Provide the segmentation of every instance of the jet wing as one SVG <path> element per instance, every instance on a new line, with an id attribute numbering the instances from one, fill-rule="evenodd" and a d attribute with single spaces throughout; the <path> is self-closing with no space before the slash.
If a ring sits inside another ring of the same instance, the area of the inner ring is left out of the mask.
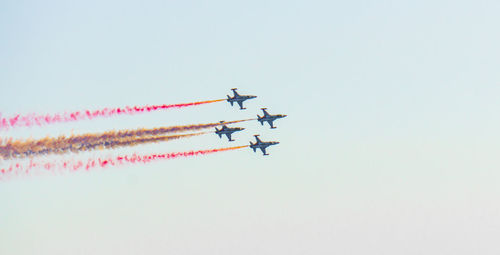
<path id="1" fill-rule="evenodd" d="M 243 101 L 237 101 L 237 102 L 240 107 L 240 109 L 243 109 Z"/>
<path id="2" fill-rule="evenodd" d="M 270 116 L 268 112 L 267 112 L 265 108 L 262 109 L 262 110 L 264 114 L 264 116 L 269 117 Z"/>
<path id="3" fill-rule="evenodd" d="M 258 145 L 259 144 L 263 142 L 259 139 L 257 135 L 255 137 Z"/>
<path id="4" fill-rule="evenodd" d="M 232 141 L 231 134 L 232 133 L 226 133 L 226 135 L 229 141 Z"/>
<path id="5" fill-rule="evenodd" d="M 272 120 L 268 120 L 268 122 L 271 128 L 272 126 L 273 128 L 273 121 Z"/>
<path id="6" fill-rule="evenodd" d="M 268 154 L 266 152 L 266 148 L 262 147 L 260 147 L 261 150 L 263 154 L 264 155 Z"/>

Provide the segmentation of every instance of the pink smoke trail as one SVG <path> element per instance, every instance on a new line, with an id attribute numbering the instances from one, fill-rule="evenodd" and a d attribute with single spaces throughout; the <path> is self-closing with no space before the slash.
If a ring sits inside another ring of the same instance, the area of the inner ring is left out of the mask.
<path id="1" fill-rule="evenodd" d="M 139 113 L 150 112 L 174 108 L 182 108 L 224 101 L 226 99 L 220 99 L 216 100 L 211 100 L 177 104 L 169 104 L 146 106 L 127 106 L 123 108 L 118 107 L 116 108 L 105 108 L 98 110 L 90 111 L 92 110 L 84 110 L 67 113 L 53 114 L 35 114 L 35 113 L 24 115 L 18 114 L 9 118 L 0 117 L 0 130 L 9 128 L 27 126 L 25 127 L 38 126 L 42 126 L 56 123 L 73 122 L 83 120 L 89 120 L 101 117 L 109 117 L 119 115 L 131 115 Z"/>
<path id="2" fill-rule="evenodd" d="M 0 169 L 0 177 L 4 175 L 23 175 L 21 174 L 29 175 L 33 169 L 41 169 L 52 172 L 61 171 L 69 171 L 88 170 L 96 168 L 105 168 L 109 166 L 118 166 L 130 164 L 146 164 L 154 161 L 172 159 L 183 157 L 185 158 L 190 157 L 211 154 L 226 151 L 235 150 L 248 147 L 248 144 L 243 146 L 240 146 L 203 150 L 180 152 L 140 155 L 136 153 L 129 155 L 101 158 L 102 157 L 94 158 L 90 158 L 86 160 L 75 160 L 53 161 L 37 161 L 32 159 L 28 162 L 20 163 L 19 162 L 13 163 L 8 167 Z"/>

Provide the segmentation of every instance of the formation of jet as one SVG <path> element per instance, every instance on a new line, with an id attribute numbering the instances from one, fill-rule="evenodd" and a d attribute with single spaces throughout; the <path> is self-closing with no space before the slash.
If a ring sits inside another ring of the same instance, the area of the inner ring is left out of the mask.
<path id="1" fill-rule="evenodd" d="M 234 102 L 238 103 L 239 107 L 240 105 L 240 110 L 247 109 L 243 107 L 243 102 L 250 99 L 256 98 L 256 96 L 250 95 L 240 95 L 235 91 L 238 89 L 234 88 L 230 90 L 232 90 L 234 95 L 231 98 L 228 94 L 227 96 L 227 100 L 233 107 Z"/>
<path id="2" fill-rule="evenodd" d="M 261 116 L 257 115 L 258 119 L 258 121 L 262 124 L 260 125 L 264 125 L 264 122 L 268 122 L 268 125 L 269 123 L 271 129 L 275 129 L 277 127 L 273 126 L 273 122 L 277 119 L 286 117 L 287 115 L 278 114 L 276 115 L 270 115 L 267 111 L 266 112 L 267 108 L 262 108 L 261 110 L 263 111 L 264 115 L 265 116 Z"/>
<path id="3" fill-rule="evenodd" d="M 250 148 L 254 150 L 252 151 L 256 152 L 257 149 L 260 149 L 262 152 L 264 156 L 269 154 L 266 153 L 266 148 L 272 145 L 275 145 L 280 143 L 275 141 L 266 142 L 262 142 L 259 138 L 258 139 L 259 135 L 254 135 L 255 139 L 256 139 L 256 143 L 254 143 L 250 142 Z"/>
<path id="4" fill-rule="evenodd" d="M 235 132 L 244 130 L 244 128 L 235 127 L 233 128 L 228 127 L 225 125 L 224 124 L 220 130 L 216 127 L 215 130 L 216 130 L 215 132 L 221 139 L 222 137 L 222 135 L 226 135 L 229 141 L 235 141 L 233 140 L 232 140 L 231 135 Z M 221 121 L 221 124 L 225 122 L 223 121 Z"/>
<path id="5" fill-rule="evenodd" d="M 264 122 L 268 122 L 271 129 L 275 129 L 276 128 L 273 124 L 275 120 L 282 118 L 287 117 L 287 115 L 281 114 L 272 115 L 267 112 L 267 108 L 261 108 L 264 114 L 263 116 L 257 115 L 257 119 L 263 127 Z M 259 139 L 259 135 L 254 135 L 256 142 L 254 143 L 250 142 L 250 145 L 247 145 L 255 152 L 257 152 L 257 148 L 261 150 L 264 156 L 269 155 L 266 151 L 266 148 L 273 145 L 280 144 L 276 141 L 272 141 L 264 142 Z M 233 106 L 235 102 L 240 106 L 240 110 L 247 109 L 243 107 L 243 102 L 250 99 L 256 98 L 256 96 L 250 95 L 238 95 L 236 87 L 232 89 L 234 95 L 231 97 L 227 94 L 227 101 Z M 222 135 L 226 135 L 229 141 L 233 141 L 231 135 L 235 132 L 240 131 L 245 129 L 236 127 L 234 128 L 228 127 L 224 125 L 224 121 L 221 121 L 222 129 L 215 128 L 215 133 L 222 139 Z"/>

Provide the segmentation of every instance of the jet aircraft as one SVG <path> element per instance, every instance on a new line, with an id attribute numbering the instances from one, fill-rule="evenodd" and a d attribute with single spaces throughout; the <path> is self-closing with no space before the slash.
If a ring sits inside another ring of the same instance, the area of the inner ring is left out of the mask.
<path id="1" fill-rule="evenodd" d="M 234 102 L 238 103 L 238 106 L 239 104 L 241 110 L 245 109 L 247 109 L 243 107 L 243 102 L 249 99 L 257 98 L 255 97 L 257 96 L 249 95 L 240 95 L 235 91 L 238 90 L 235 88 L 231 89 L 234 94 L 233 98 L 228 95 L 227 96 L 227 100 L 233 107 Z"/>
<path id="2" fill-rule="evenodd" d="M 215 132 L 221 139 L 222 137 L 222 135 L 226 135 L 229 141 L 234 141 L 231 137 L 232 133 L 239 131 L 245 130 L 243 129 L 245 128 L 241 128 L 237 127 L 233 128 L 228 127 L 225 125 L 224 124 L 220 130 L 216 127 L 215 130 L 216 130 Z M 221 121 L 221 124 L 225 123 L 223 122 L 225 121 Z"/>
<path id="3" fill-rule="evenodd" d="M 257 115 L 258 119 L 258 121 L 262 124 L 260 125 L 264 125 L 264 122 L 268 122 L 272 130 L 273 129 L 277 127 L 273 126 L 273 122 L 277 119 L 286 117 L 287 115 L 278 114 L 276 115 L 271 115 L 265 110 L 268 108 L 262 108 L 261 110 L 263 111 L 264 115 L 265 116 L 261 116 Z"/>
<path id="4" fill-rule="evenodd" d="M 278 142 L 273 141 L 269 142 L 262 142 L 259 138 L 258 139 L 259 135 L 254 135 L 256 139 L 256 143 L 255 144 L 251 142 L 250 143 L 250 148 L 253 149 L 254 152 L 256 152 L 256 149 L 260 149 L 262 152 L 264 156 L 269 154 L 266 153 L 266 148 L 272 145 L 275 145 L 280 143 Z"/>

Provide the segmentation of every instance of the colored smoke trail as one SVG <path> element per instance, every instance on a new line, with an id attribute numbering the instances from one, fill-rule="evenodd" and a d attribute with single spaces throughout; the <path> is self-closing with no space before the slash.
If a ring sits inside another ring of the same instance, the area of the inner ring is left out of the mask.
<path id="1" fill-rule="evenodd" d="M 149 129 L 124 130 L 118 131 L 111 131 L 102 133 L 102 138 L 115 136 L 124 137 L 128 136 L 132 137 L 134 136 L 138 137 L 145 136 L 157 135 L 169 133 L 175 133 L 188 131 L 192 131 L 216 127 L 221 125 L 228 124 L 232 124 L 254 120 L 257 120 L 254 118 L 252 119 L 246 119 L 242 120 L 218 122 L 212 123 L 198 124 L 186 125 L 178 126 L 164 127 Z"/>
<path id="2" fill-rule="evenodd" d="M 150 143 L 162 142 L 197 136 L 211 133 L 213 132 L 198 132 L 200 133 L 184 134 L 180 135 L 164 136 L 156 136 L 144 138 L 132 138 L 128 137 L 110 141 L 102 142 L 94 144 L 83 145 L 82 147 L 77 150 L 71 151 L 73 152 L 88 151 L 96 148 L 101 149 L 112 149 L 120 147 L 126 147 L 133 146 Z"/>
<path id="3" fill-rule="evenodd" d="M 212 100 L 175 104 L 169 104 L 146 106 L 127 106 L 123 108 L 118 107 L 116 108 L 105 108 L 98 110 L 90 111 L 92 110 L 85 110 L 59 114 L 45 114 L 47 115 L 31 114 L 23 115 L 19 114 L 15 116 L 7 118 L 0 118 L 0 130 L 14 127 L 31 126 L 41 126 L 56 123 L 80 121 L 81 120 L 88 120 L 100 117 L 109 117 L 117 115 L 125 115 L 123 114 L 131 115 L 139 113 L 156 111 L 174 108 L 181 108 L 206 104 L 208 104 L 223 101 L 226 99 L 220 99 L 216 100 Z"/>
<path id="4" fill-rule="evenodd" d="M 20 146 L 14 150 L 3 150 L 0 146 L 0 155 L 6 159 L 14 157 L 19 158 L 55 154 L 61 154 L 69 152 L 75 153 L 100 149 L 112 149 L 122 147 L 133 146 L 150 143 L 163 142 L 207 134 L 212 132 L 199 132 L 199 133 L 165 136 L 155 136 L 143 138 L 131 137 L 117 137 L 113 139 L 105 139 L 98 141 L 78 143 L 69 144 L 67 143 L 54 143 L 43 146 L 36 146 L 30 147 L 24 146 Z"/>
<path id="5" fill-rule="evenodd" d="M 0 174 L 4 175 L 9 174 L 13 175 L 28 174 L 30 173 L 32 169 L 41 169 L 49 171 L 62 170 L 71 171 L 75 171 L 83 169 L 88 170 L 95 168 L 104 168 L 110 166 L 119 166 L 129 164 L 146 164 L 154 161 L 178 158 L 183 157 L 185 158 L 190 157 L 210 154 L 227 151 L 235 150 L 248 147 L 248 145 L 240 146 L 203 150 L 180 152 L 157 154 L 139 155 L 135 153 L 130 155 L 101 158 L 102 157 L 94 158 L 90 158 L 86 160 L 78 160 L 50 161 L 46 162 L 31 160 L 25 164 L 19 163 L 12 163 L 9 167 L 0 169 Z"/>
<path id="6" fill-rule="evenodd" d="M 18 140 L 8 139 L 0 144 L 0 155 L 3 159 L 20 158 L 36 155 L 45 154 L 64 153 L 68 151 L 72 151 L 76 152 L 86 150 L 80 148 L 82 147 L 91 149 L 105 144 L 108 142 L 122 140 L 128 138 L 135 138 L 151 136 L 156 136 L 171 133 L 175 133 L 189 131 L 193 131 L 215 127 L 224 124 L 232 124 L 256 119 L 246 119 L 219 123 L 214 123 L 198 124 L 178 126 L 164 127 L 148 129 L 122 130 L 118 131 L 111 131 L 100 133 L 93 133 L 70 136 L 71 137 L 61 136 L 55 138 L 51 137 L 35 140 Z"/>

